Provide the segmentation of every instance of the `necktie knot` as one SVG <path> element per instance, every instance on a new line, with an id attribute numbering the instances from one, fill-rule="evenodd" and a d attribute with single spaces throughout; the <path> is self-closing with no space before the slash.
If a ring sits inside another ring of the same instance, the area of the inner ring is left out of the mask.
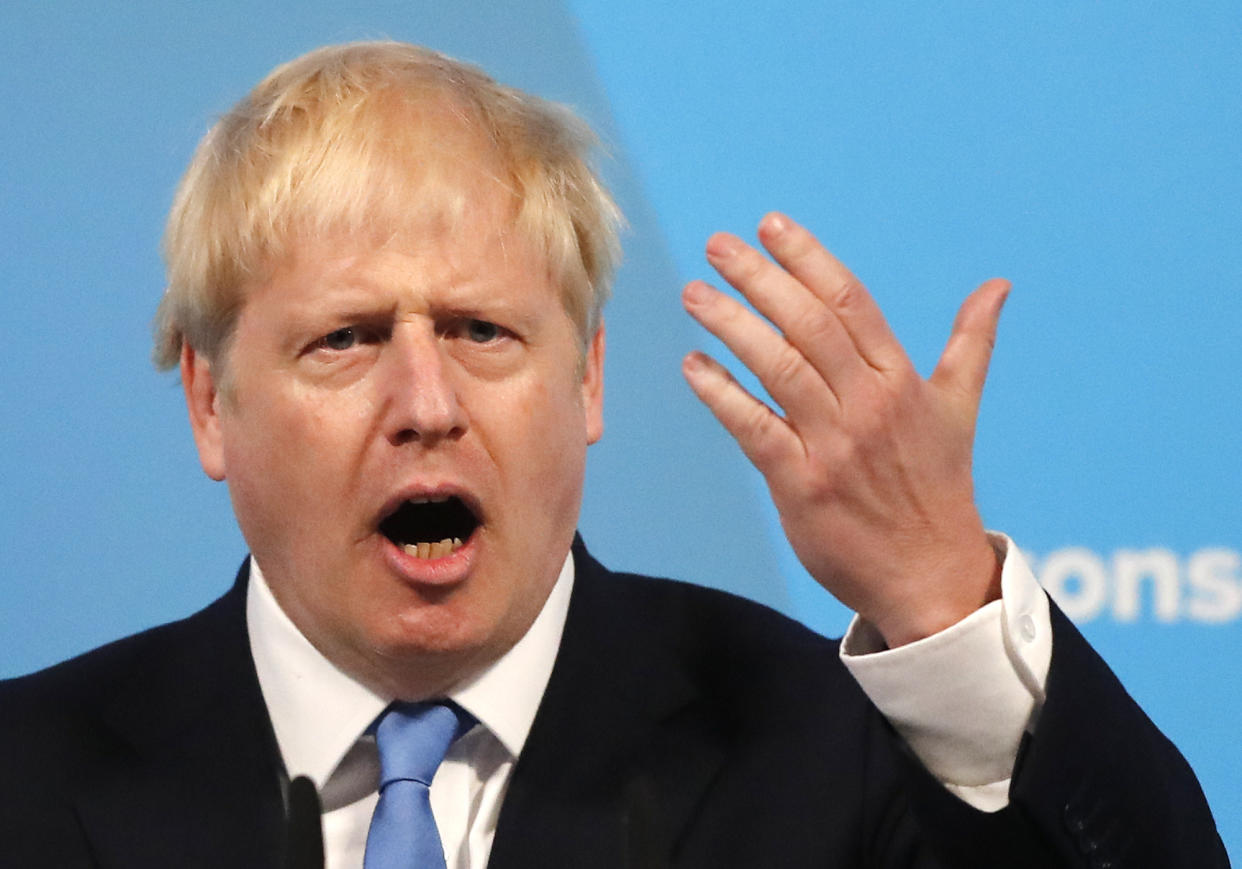
<path id="1" fill-rule="evenodd" d="M 376 736 L 381 766 L 381 790 L 393 781 L 404 780 L 417 782 L 429 787 L 437 769 L 455 738 L 472 724 L 472 718 L 455 704 L 424 702 L 420 703 L 393 703 L 382 716 L 377 726 Z"/>

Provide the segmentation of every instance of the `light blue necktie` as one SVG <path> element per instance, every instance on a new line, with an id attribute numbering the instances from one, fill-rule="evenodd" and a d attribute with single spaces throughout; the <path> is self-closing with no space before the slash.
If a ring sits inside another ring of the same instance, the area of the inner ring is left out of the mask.
<path id="1" fill-rule="evenodd" d="M 473 718 L 454 704 L 437 703 L 394 703 L 379 719 L 376 734 L 381 766 L 380 795 L 369 829 L 364 858 L 364 869 L 445 869 L 446 865 L 443 848 L 431 809 L 429 788 L 437 769 L 455 738 L 473 725 Z"/>

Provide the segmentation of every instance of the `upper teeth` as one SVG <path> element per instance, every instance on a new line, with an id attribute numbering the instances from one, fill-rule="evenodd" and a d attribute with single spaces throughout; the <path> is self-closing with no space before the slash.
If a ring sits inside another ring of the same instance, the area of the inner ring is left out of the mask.
<path id="1" fill-rule="evenodd" d="M 408 503 L 415 504 L 438 503 L 448 502 L 451 496 L 443 496 L 421 497 L 407 499 Z"/>

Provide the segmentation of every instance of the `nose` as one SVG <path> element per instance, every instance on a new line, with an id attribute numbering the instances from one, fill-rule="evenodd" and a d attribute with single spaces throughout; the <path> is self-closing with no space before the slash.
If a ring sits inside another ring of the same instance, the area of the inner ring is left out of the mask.
<path id="1" fill-rule="evenodd" d="M 389 346 L 388 363 L 385 367 L 387 400 L 389 407 L 388 440 L 395 445 L 416 442 L 429 447 L 442 440 L 460 437 L 466 430 L 466 418 L 451 369 L 452 362 L 446 357 L 442 342 L 430 328 L 422 329 L 410 325 L 396 330 Z"/>

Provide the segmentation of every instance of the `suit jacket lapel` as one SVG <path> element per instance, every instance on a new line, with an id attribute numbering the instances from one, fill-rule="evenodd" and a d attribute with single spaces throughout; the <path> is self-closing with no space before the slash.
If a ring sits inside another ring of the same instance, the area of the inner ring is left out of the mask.
<path id="1" fill-rule="evenodd" d="M 281 762 L 252 663 L 245 626 L 244 606 L 247 571 L 244 566 L 233 589 L 216 603 L 187 620 L 160 629 L 168 632 L 164 655 L 124 682 L 100 719 L 105 744 L 112 746 L 93 767 L 83 770 L 75 801 L 85 832 L 101 865 L 166 867 L 275 866 L 281 846 L 282 817 Z"/>
<path id="2" fill-rule="evenodd" d="M 650 607 L 643 607 L 630 580 L 612 575 L 586 553 L 580 539 L 574 542 L 575 584 L 564 634 L 550 681 L 512 779 L 500 817 L 489 866 L 493 869 L 520 867 L 588 866 L 605 868 L 665 866 L 726 754 L 726 746 L 710 725 L 711 718 L 677 648 L 677 638 L 641 628 L 650 620 Z"/>

